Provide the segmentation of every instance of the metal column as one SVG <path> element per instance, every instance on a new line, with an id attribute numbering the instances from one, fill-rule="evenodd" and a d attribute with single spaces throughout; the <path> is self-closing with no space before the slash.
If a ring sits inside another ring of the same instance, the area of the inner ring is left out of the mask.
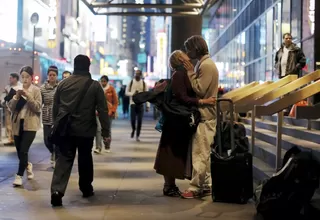
<path id="1" fill-rule="evenodd" d="M 254 154 L 255 138 L 255 133 L 256 119 L 255 121 L 256 115 L 256 106 L 254 106 L 254 107 L 251 114 L 251 144 L 250 149 L 251 147 L 250 151 L 253 156 Z"/>

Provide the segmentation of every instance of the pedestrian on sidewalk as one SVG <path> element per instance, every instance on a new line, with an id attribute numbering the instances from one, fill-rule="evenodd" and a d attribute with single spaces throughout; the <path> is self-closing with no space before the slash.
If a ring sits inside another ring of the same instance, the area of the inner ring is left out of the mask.
<path id="1" fill-rule="evenodd" d="M 28 66 L 21 68 L 20 74 L 22 82 L 22 89 L 18 89 L 16 93 L 10 101 L 9 100 L 8 106 L 12 114 L 12 126 L 15 144 L 19 161 L 19 167 L 13 183 L 14 186 L 22 186 L 22 178 L 26 169 L 27 173 L 27 177 L 29 180 L 34 178 L 33 167 L 32 163 L 28 162 L 28 155 L 30 147 L 34 140 L 36 135 L 37 130 L 40 128 L 40 123 L 41 107 L 42 101 L 40 89 L 36 86 L 32 84 L 33 75 L 34 73 L 32 68 Z"/>
<path id="2" fill-rule="evenodd" d="M 136 141 L 140 141 L 140 136 L 144 111 L 144 105 L 142 104 L 137 105 L 133 102 L 132 97 L 135 94 L 148 91 L 147 85 L 146 84 L 142 78 L 142 71 L 140 70 L 136 70 L 135 72 L 135 76 L 134 78 L 127 87 L 126 89 L 126 93 L 125 94 L 130 97 L 130 115 L 132 131 L 131 134 L 131 138 L 134 138 L 136 131 Z M 146 112 L 149 112 L 150 107 L 150 103 L 148 101 L 146 104 Z M 136 125 L 137 122 L 137 127 Z"/>
<path id="3" fill-rule="evenodd" d="M 93 162 L 92 153 L 93 143 L 97 128 L 96 119 L 96 111 L 98 112 L 102 130 L 102 135 L 105 142 L 110 141 L 109 137 L 110 129 L 108 119 L 108 108 L 103 90 L 99 82 L 92 80 L 91 75 L 89 71 L 90 67 L 90 58 L 84 55 L 77 55 L 74 60 L 74 71 L 72 75 L 59 83 L 55 94 L 53 108 L 53 117 L 55 125 L 60 120 L 66 115 L 70 113 L 70 119 L 68 123 L 67 137 L 61 139 L 60 150 L 60 156 L 56 162 L 56 166 L 54 170 L 51 186 L 51 202 L 52 206 L 62 206 L 62 198 L 65 193 L 72 169 L 77 149 L 78 151 L 78 161 L 79 183 L 79 188 L 85 198 L 90 197 L 94 195 L 94 190 L 92 185 L 93 179 Z"/>
<path id="4" fill-rule="evenodd" d="M 111 85 L 109 84 L 109 80 L 108 76 L 102 76 L 100 79 L 100 83 L 104 91 L 108 107 L 108 112 L 110 132 L 109 136 L 111 139 L 111 127 L 113 119 L 115 119 L 117 111 L 118 103 L 118 97 L 115 88 Z M 98 118 L 98 111 L 97 113 L 97 124 L 96 145 L 96 149 L 93 151 L 98 154 L 101 153 L 102 147 L 102 142 L 101 130 L 101 126 L 100 122 Z M 108 153 L 112 152 L 111 151 L 110 144 L 111 146 L 111 141 L 107 141 L 109 142 L 104 142 L 105 147 L 105 151 Z"/>
<path id="5" fill-rule="evenodd" d="M 215 105 L 210 106 L 202 105 L 198 107 L 201 114 L 201 120 L 193 137 L 192 144 L 192 176 L 189 189 L 182 194 L 182 197 L 187 198 L 194 198 L 211 194 L 211 181 L 210 160 L 211 146 L 213 143 L 214 137 L 216 133 L 216 122 L 217 114 Z M 217 97 L 218 89 L 218 80 L 219 74 L 216 65 L 210 57 L 207 44 L 201 36 L 193 36 L 185 41 L 185 48 L 189 57 L 198 61 L 195 67 L 193 65 L 189 60 L 184 60 L 184 66 L 186 69 L 192 87 L 198 98 L 203 99 L 213 97 Z"/>
<path id="6" fill-rule="evenodd" d="M 55 162 L 57 159 L 59 155 L 59 151 L 58 146 L 57 146 L 52 143 L 51 142 L 48 137 L 51 132 L 53 123 L 53 118 L 52 114 L 53 102 L 54 97 L 58 83 L 57 79 L 58 75 L 58 68 L 55 66 L 51 66 L 48 68 L 47 75 L 48 79 L 47 80 L 40 88 L 41 92 L 43 105 L 42 106 L 42 114 L 43 132 L 43 136 L 45 145 L 51 154 L 51 162 L 53 169 L 55 166 Z"/>
<path id="7" fill-rule="evenodd" d="M 19 81 L 19 74 L 17 73 L 11 73 L 9 79 L 9 85 L 6 86 L 4 90 L 4 98 L 3 102 L 5 117 L 5 129 L 8 142 L 4 143 L 4 146 L 14 146 L 14 140 L 12 130 L 11 112 L 10 110 L 7 106 L 8 102 L 12 99 L 18 89 L 21 89 L 22 85 Z"/>

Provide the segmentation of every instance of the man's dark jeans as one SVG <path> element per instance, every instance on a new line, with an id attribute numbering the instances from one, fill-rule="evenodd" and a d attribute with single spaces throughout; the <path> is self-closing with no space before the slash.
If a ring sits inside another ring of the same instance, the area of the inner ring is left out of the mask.
<path id="1" fill-rule="evenodd" d="M 131 115 L 131 123 L 132 129 L 133 131 L 137 131 L 136 136 L 139 137 L 140 135 L 141 128 L 142 124 L 142 120 L 144 111 L 144 106 L 142 105 L 138 105 L 132 104 L 131 107 L 130 111 Z M 137 122 L 137 129 L 136 126 L 136 120 Z"/>
<path id="2" fill-rule="evenodd" d="M 79 182 L 79 186 L 80 190 L 84 193 L 89 193 L 93 191 L 93 187 L 92 185 L 94 172 L 93 169 L 93 165 L 92 150 L 94 137 L 80 137 L 72 136 L 64 140 L 60 147 L 60 155 L 56 163 L 52 181 L 51 186 L 51 193 L 55 192 L 59 192 L 64 195 L 67 187 L 76 154 L 76 150 L 78 149 L 78 162 Z"/>

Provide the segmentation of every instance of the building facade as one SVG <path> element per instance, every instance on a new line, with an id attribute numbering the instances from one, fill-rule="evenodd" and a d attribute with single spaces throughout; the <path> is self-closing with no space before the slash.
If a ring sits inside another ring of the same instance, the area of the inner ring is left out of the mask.
<path id="1" fill-rule="evenodd" d="M 254 81 L 259 81 L 276 80 L 278 77 L 274 70 L 274 61 L 275 55 L 282 43 L 282 35 L 288 32 L 292 34 L 294 43 L 302 48 L 307 58 L 307 65 L 304 69 L 305 73 L 315 70 L 315 14 L 316 0 L 223 0 L 211 8 L 206 16 L 209 18 L 204 27 L 206 31 L 206 38 L 209 44 L 210 52 L 214 61 L 216 62 L 220 73 L 220 83 L 225 87 L 235 88 L 247 83 Z"/>

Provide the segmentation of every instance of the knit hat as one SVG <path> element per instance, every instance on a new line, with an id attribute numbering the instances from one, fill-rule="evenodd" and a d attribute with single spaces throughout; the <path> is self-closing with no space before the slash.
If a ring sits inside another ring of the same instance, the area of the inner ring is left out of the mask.
<path id="1" fill-rule="evenodd" d="M 52 65 L 52 66 L 49 67 L 47 73 L 48 75 L 50 71 L 52 71 L 56 73 L 58 76 L 58 68 L 57 67 Z"/>
<path id="2" fill-rule="evenodd" d="M 90 65 L 91 63 L 89 57 L 85 56 L 87 55 L 83 55 L 79 54 L 81 55 L 76 56 L 74 60 L 74 71 L 89 72 Z"/>

